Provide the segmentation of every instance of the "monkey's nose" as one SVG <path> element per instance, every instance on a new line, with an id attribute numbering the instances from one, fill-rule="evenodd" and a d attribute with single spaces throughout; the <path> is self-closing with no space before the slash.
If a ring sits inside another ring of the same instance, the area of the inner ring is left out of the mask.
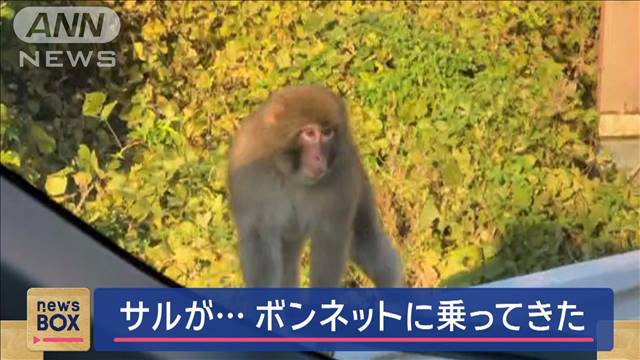
<path id="1" fill-rule="evenodd" d="M 322 177 L 326 172 L 327 168 L 326 164 L 321 157 L 319 158 L 313 160 L 315 160 L 313 165 L 306 169 L 307 176 L 312 179 L 318 179 Z"/>

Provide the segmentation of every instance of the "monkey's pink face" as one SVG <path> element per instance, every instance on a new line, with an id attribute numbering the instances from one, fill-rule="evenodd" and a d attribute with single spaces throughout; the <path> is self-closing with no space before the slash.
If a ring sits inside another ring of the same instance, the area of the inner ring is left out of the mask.
<path id="1" fill-rule="evenodd" d="M 332 150 L 335 145 L 333 141 L 335 133 L 334 129 L 330 127 L 322 127 L 318 124 L 310 124 L 301 128 L 298 137 L 300 149 L 300 170 L 303 176 L 308 183 L 314 183 L 321 179 L 328 171 L 332 157 Z"/>

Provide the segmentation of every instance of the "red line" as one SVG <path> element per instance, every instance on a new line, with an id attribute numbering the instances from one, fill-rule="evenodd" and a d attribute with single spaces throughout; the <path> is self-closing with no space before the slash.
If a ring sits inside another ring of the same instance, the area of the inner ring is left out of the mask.
<path id="1" fill-rule="evenodd" d="M 277 338 L 263 338 L 247 337 L 243 338 L 205 337 L 116 337 L 112 340 L 117 343 L 253 343 L 293 343 L 302 342 L 331 343 L 390 343 L 394 342 L 403 343 L 448 343 L 476 343 L 487 342 L 510 343 L 587 343 L 595 342 L 593 337 L 551 337 L 547 338 L 531 337 L 515 337 L 511 338 L 507 337 L 386 337 L 376 338 L 338 337 L 334 338 L 312 337 L 307 337 L 293 338 L 289 337 Z"/>
<path id="2" fill-rule="evenodd" d="M 43 338 L 44 343 L 45 342 L 52 342 L 56 343 L 61 342 L 83 342 L 83 338 L 56 338 L 47 337 Z"/>

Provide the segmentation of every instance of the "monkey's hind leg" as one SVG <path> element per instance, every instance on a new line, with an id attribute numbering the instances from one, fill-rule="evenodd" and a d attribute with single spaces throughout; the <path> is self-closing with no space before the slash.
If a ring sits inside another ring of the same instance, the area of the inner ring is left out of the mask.
<path id="1" fill-rule="evenodd" d="M 348 257 L 350 238 L 352 235 L 349 227 L 337 225 L 333 228 L 326 227 L 312 232 L 311 237 L 311 287 L 339 287 L 341 278 L 345 270 Z"/>
<path id="2" fill-rule="evenodd" d="M 353 252 L 352 256 L 353 260 L 365 273 L 370 278 L 371 278 L 377 287 L 400 287 L 404 286 L 402 273 L 401 262 L 398 254 L 393 248 L 389 239 L 383 233 L 376 233 L 369 237 L 365 238 L 359 235 L 355 235 Z"/>

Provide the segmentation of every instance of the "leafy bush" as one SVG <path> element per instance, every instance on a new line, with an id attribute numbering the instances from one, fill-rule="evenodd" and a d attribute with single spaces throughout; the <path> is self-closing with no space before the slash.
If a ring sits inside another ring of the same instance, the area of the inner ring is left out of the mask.
<path id="1" fill-rule="evenodd" d="M 349 104 L 355 136 L 372 179 L 384 226 L 402 253 L 409 284 L 414 287 L 468 285 L 639 248 L 640 197 L 605 156 L 596 153 L 597 114 L 594 107 L 598 5 L 594 2 L 489 2 L 485 3 L 299 2 L 166 2 L 162 4 L 106 1 L 119 14 L 123 25 L 118 39 L 108 46 L 119 54 L 115 69 L 21 68 L 17 66 L 17 49 L 37 50 L 16 40 L 8 20 L 25 3 L 2 3 L 2 68 L 1 77 L 2 161 L 94 227 L 171 278 L 189 286 L 241 286 L 234 231 L 226 204 L 225 164 L 230 136 L 240 121 L 272 91 L 286 84 L 321 83 L 343 94 Z M 349 268 L 348 286 L 372 285 L 356 268 Z"/>

